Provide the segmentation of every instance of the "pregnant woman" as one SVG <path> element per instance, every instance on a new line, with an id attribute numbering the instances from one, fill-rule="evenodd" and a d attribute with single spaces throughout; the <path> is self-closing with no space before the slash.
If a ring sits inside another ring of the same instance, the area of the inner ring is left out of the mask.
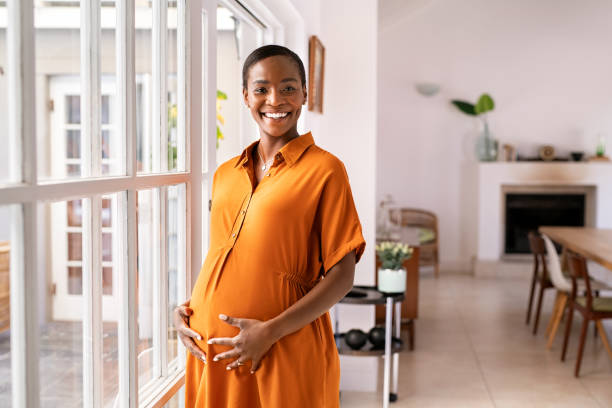
<path id="1" fill-rule="evenodd" d="M 176 309 L 174 319 L 181 340 L 188 350 L 186 373 L 186 407 L 213 408 L 306 408 L 339 407 L 339 362 L 328 310 L 348 292 L 353 284 L 355 264 L 363 252 L 365 244 L 344 165 L 338 158 L 315 145 L 311 133 L 298 135 L 297 122 L 306 99 L 306 84 L 304 66 L 297 55 L 285 47 L 269 45 L 255 50 L 245 61 L 242 74 L 244 101 L 259 128 L 260 139 L 246 148 L 241 155 L 222 164 L 214 174 L 210 228 L 210 246 L 190 300 Z"/>

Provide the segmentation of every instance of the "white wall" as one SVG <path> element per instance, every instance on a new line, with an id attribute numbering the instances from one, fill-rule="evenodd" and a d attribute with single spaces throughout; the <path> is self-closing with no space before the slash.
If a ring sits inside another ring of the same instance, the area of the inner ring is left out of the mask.
<path id="1" fill-rule="evenodd" d="M 386 0 L 380 2 L 379 33 L 379 101 L 377 178 L 379 199 L 390 192 L 399 204 L 434 210 L 440 219 L 442 269 L 466 268 L 474 252 L 472 223 L 474 180 L 474 120 L 456 111 L 449 103 L 450 98 L 474 100 L 483 92 L 489 92 L 497 102 L 490 119 L 492 131 L 501 143 L 513 143 L 523 156 L 535 156 L 540 144 L 553 144 L 561 155 L 573 150 L 583 150 L 593 154 L 598 134 L 603 133 L 612 144 L 612 78 L 612 47 L 612 3 L 606 0 L 575 1 L 571 0 L 465 0 L 460 2 L 447 0 Z M 429 98 L 417 94 L 413 84 L 420 81 L 433 81 L 441 86 L 440 94 Z"/>

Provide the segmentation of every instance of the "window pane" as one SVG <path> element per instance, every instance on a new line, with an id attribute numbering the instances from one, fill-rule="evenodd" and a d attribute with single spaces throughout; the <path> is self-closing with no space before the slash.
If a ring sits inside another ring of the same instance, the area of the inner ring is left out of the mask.
<path id="1" fill-rule="evenodd" d="M 101 274 L 102 303 L 103 307 L 103 354 L 102 358 L 103 364 L 102 380 L 103 384 L 104 402 L 103 406 L 113 407 L 117 397 L 119 384 L 118 357 L 118 323 L 121 307 L 118 288 L 113 287 L 118 280 L 113 277 L 122 269 L 118 262 L 121 258 L 120 254 L 123 250 L 121 246 L 124 239 L 120 235 L 119 224 L 113 221 L 118 218 L 122 194 L 113 194 L 102 197 L 101 216 L 101 242 L 102 246 L 101 263 L 102 267 Z"/>
<path id="2" fill-rule="evenodd" d="M 177 15 L 177 4 L 176 0 L 168 0 L 167 21 L 167 56 L 166 61 L 167 75 L 168 125 L 166 142 L 168 146 L 168 170 L 177 170 L 177 164 L 179 136 L 177 132 L 177 124 L 179 104 L 177 98 L 177 61 L 178 40 L 177 31 L 178 22 Z"/>
<path id="3" fill-rule="evenodd" d="M 101 92 L 100 111 L 102 175 L 110 174 L 114 175 L 125 174 L 123 159 L 123 152 L 125 148 L 125 139 L 118 131 L 117 125 L 122 114 L 117 98 L 117 74 L 116 57 L 117 53 L 116 36 L 118 22 L 116 8 L 116 0 L 102 1 L 101 12 L 101 35 L 100 39 L 101 73 Z"/>
<path id="4" fill-rule="evenodd" d="M 11 356 L 10 333 L 10 278 L 11 228 L 12 219 L 9 206 L 0 206 L 0 406 L 7 407 L 11 406 Z"/>
<path id="5" fill-rule="evenodd" d="M 136 39 L 135 62 L 137 87 L 136 92 L 136 114 L 138 172 L 152 172 L 152 160 L 151 111 L 152 107 L 151 92 L 152 81 L 151 77 L 152 73 L 152 2 L 147 0 L 136 0 L 136 6 L 135 10 L 136 20 Z"/>
<path id="6" fill-rule="evenodd" d="M 167 237 L 168 298 L 168 343 L 167 347 L 168 355 L 168 359 L 171 369 L 179 369 L 178 363 L 171 364 L 178 354 L 178 338 L 171 318 L 173 311 L 177 304 L 185 302 L 185 260 L 186 255 L 185 240 L 185 184 L 168 187 L 167 202 L 167 212 L 168 216 L 166 229 Z"/>
<path id="7" fill-rule="evenodd" d="M 154 231 L 159 229 L 159 215 L 156 203 L 157 194 L 156 190 L 144 190 L 138 192 L 137 208 L 138 224 L 138 313 L 137 361 L 138 367 L 138 386 L 140 391 L 148 383 L 156 378 L 153 361 L 154 311 L 153 295 L 154 275 L 159 269 L 159 257 L 157 252 Z"/>
<path id="8" fill-rule="evenodd" d="M 39 252 L 41 284 L 50 289 L 43 292 L 46 298 L 38 300 L 44 311 L 41 315 L 40 336 L 40 398 L 42 407 L 75 406 L 83 404 L 83 354 L 84 282 L 83 247 L 88 238 L 83 236 L 83 199 L 56 202 L 42 204 L 38 226 L 39 237 L 45 237 L 41 247 L 46 249 Z"/>
<path id="9" fill-rule="evenodd" d="M 244 146 L 259 137 L 256 126 L 250 116 L 242 101 L 242 81 L 241 76 L 242 62 L 259 44 L 261 35 L 260 30 L 255 28 L 225 7 L 219 6 L 217 10 L 217 112 L 216 127 L 217 151 L 216 158 L 218 165 L 241 153 Z"/>
<path id="10" fill-rule="evenodd" d="M 34 0 L 36 91 L 35 96 L 38 167 L 39 179 L 62 179 L 80 177 L 83 166 L 81 149 L 90 148 L 82 143 L 82 124 L 80 56 L 80 36 L 81 14 L 79 1 L 63 2 L 59 3 L 39 0 Z"/>
<path id="11" fill-rule="evenodd" d="M 8 86 L 7 29 L 6 24 L 0 24 L 0 142 L 4 148 L 0 150 L 0 182 L 4 182 L 11 179 L 10 168 L 10 161 L 9 159 L 10 149 L 8 149 L 9 143 L 8 109 L 9 105 L 8 97 L 9 91 Z M 0 5 L 0 21 L 8 22 L 6 3 L 2 2 Z"/>

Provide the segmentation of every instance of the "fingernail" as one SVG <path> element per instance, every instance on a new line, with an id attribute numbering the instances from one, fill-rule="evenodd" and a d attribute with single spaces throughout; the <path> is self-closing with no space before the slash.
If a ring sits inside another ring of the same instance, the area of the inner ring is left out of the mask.
<path id="1" fill-rule="evenodd" d="M 255 372 L 254 371 L 250 371 L 250 374 L 254 374 Z"/>
<path id="2" fill-rule="evenodd" d="M 219 318 L 222 320 L 226 320 L 227 318 L 227 316 L 223 314 L 219 314 Z"/>
<path id="3" fill-rule="evenodd" d="M 198 340 L 202 340 L 202 338 L 199 334 L 197 337 Z"/>
<path id="4" fill-rule="evenodd" d="M 231 367 L 228 366 L 227 365 L 226 370 L 230 371 L 228 370 L 231 370 Z"/>
<path id="5" fill-rule="evenodd" d="M 211 339 L 209 340 L 208 340 L 207 344 L 213 344 L 213 340 Z"/>
<path id="6" fill-rule="evenodd" d="M 219 359 L 216 355 L 213 359 L 213 361 L 218 361 Z"/>

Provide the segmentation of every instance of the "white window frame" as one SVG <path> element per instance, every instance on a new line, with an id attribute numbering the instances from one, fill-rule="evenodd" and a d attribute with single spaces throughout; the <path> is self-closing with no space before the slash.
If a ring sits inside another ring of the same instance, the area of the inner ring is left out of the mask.
<path id="1" fill-rule="evenodd" d="M 118 362 L 119 380 L 118 407 L 161 407 L 184 385 L 184 369 L 175 370 L 156 383 L 145 395 L 139 395 L 136 354 L 137 320 L 136 282 L 137 266 L 137 191 L 158 188 L 160 201 L 160 214 L 166 214 L 165 201 L 167 186 L 184 183 L 186 192 L 185 217 L 184 295 L 188 297 L 202 264 L 202 255 L 207 249 L 209 220 L 207 208 L 212 186 L 212 176 L 216 168 L 216 11 L 218 0 L 177 0 L 179 25 L 178 30 L 177 101 L 179 105 L 177 122 L 179 139 L 177 171 L 163 173 L 166 143 L 159 143 L 160 173 L 139 174 L 137 170 L 135 51 L 135 0 L 117 1 L 116 52 L 116 102 L 120 108 L 116 126 L 118 136 L 126 138 L 120 159 L 122 176 L 101 176 L 100 171 L 101 150 L 98 102 L 100 95 L 100 53 L 94 52 L 99 46 L 101 21 L 100 0 L 81 1 L 81 35 L 82 121 L 83 133 L 81 142 L 90 164 L 82 179 L 41 182 L 38 178 L 36 137 L 34 27 L 33 8 L 34 0 L 8 0 L 9 139 L 11 163 L 11 184 L 0 185 L 0 205 L 10 205 L 13 216 L 11 240 L 11 316 L 12 390 L 13 406 L 40 407 L 39 354 L 37 244 L 37 207 L 39 203 L 83 198 L 83 229 L 91 238 L 84 250 L 83 293 L 86 299 L 86 318 L 84 322 L 84 407 L 100 407 L 102 402 L 101 355 L 102 340 L 101 283 L 101 263 L 87 261 L 100 258 L 101 200 L 104 195 L 117 193 L 122 204 L 117 206 L 113 222 L 121 227 L 114 240 L 114 254 L 122 254 L 113 260 L 124 273 L 119 273 L 116 289 L 121 303 L 118 333 L 119 358 Z M 159 53 L 155 54 L 153 65 L 153 111 L 162 119 L 152 129 L 157 138 L 165 137 L 166 84 L 167 72 L 165 64 L 167 1 L 153 0 L 153 40 Z M 243 4 L 268 27 L 264 30 L 263 43 L 284 43 L 283 27 L 260 0 L 242 0 Z M 156 363 L 162 375 L 168 368 L 165 351 L 166 337 L 165 323 L 169 316 L 162 307 L 159 314 L 161 324 L 156 343 L 160 345 Z M 156 275 L 159 300 L 164 308 L 167 272 L 161 255 L 160 273 Z M 222 0 L 223 4 L 235 8 L 240 4 L 228 0 Z M 184 353 L 180 352 L 177 364 L 184 367 Z M 179 142 L 184 134 L 185 144 Z M 165 241 L 161 247 L 166 252 Z"/>

